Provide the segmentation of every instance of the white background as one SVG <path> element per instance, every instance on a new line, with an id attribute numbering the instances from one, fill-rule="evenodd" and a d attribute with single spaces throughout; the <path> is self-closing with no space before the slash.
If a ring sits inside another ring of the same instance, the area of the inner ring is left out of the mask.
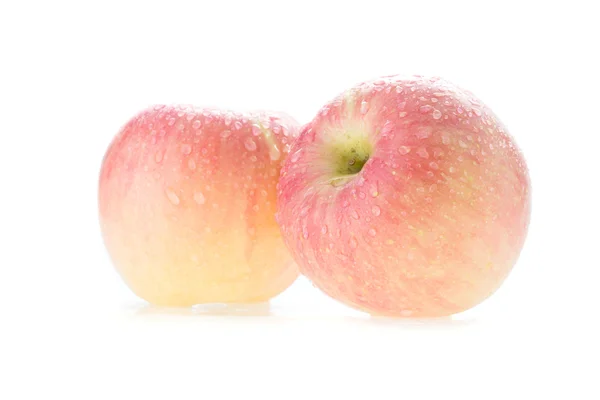
<path id="1" fill-rule="evenodd" d="M 485 2 L 373 1 L 161 1 L 2 1 L 0 8 L 0 399 L 241 399 L 389 399 L 538 399 L 553 395 L 565 399 L 600 399 L 598 318 L 600 265 L 598 256 L 600 131 L 599 27 L 593 1 Z M 500 291 L 481 306 L 451 319 L 424 321 L 375 320 L 330 300 L 302 279 L 268 306 L 167 310 L 150 307 L 130 293 L 113 269 L 101 242 L 97 217 L 97 182 L 101 158 L 113 135 L 136 112 L 152 103 L 187 103 L 244 109 L 261 108 L 284 110 L 306 123 L 327 100 L 358 82 L 391 73 L 437 74 L 468 88 L 490 105 L 507 125 L 527 157 L 533 185 L 533 213 L 529 235 L 519 263 Z"/>

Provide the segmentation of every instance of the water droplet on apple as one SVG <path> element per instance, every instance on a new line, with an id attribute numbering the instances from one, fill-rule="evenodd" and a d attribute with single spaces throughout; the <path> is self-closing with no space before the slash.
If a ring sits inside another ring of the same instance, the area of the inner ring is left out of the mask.
<path id="1" fill-rule="evenodd" d="M 199 120 L 197 120 L 192 123 L 192 128 L 196 130 L 200 128 L 201 126 L 201 121 Z"/>
<path id="2" fill-rule="evenodd" d="M 228 138 L 231 134 L 231 131 L 229 130 L 225 130 L 220 133 L 220 137 L 224 139 Z"/>
<path id="3" fill-rule="evenodd" d="M 415 136 L 417 136 L 417 138 L 422 139 L 428 138 L 432 134 L 433 128 L 426 126 L 421 126 L 423 127 L 418 127 L 415 131 Z"/>
<path id="4" fill-rule="evenodd" d="M 168 199 L 173 205 L 178 205 L 180 204 L 180 200 L 176 193 L 172 190 L 172 189 L 168 188 L 164 190 Z"/>
<path id="5" fill-rule="evenodd" d="M 183 144 L 182 146 L 181 144 L 181 152 L 186 155 L 189 155 L 191 153 L 192 149 L 191 145 L 187 144 Z"/>
<path id="6" fill-rule="evenodd" d="M 196 191 L 195 193 L 194 191 L 193 197 L 194 201 L 198 204 L 201 205 L 205 204 L 205 198 L 202 192 L 198 191 Z"/>
<path id="7" fill-rule="evenodd" d="M 349 240 L 349 243 L 350 247 L 354 249 L 357 248 L 358 244 L 357 240 L 353 237 Z"/>
<path id="8" fill-rule="evenodd" d="M 404 118 L 408 113 L 404 111 L 400 112 L 399 112 L 398 116 L 400 117 L 398 118 Z"/>
<path id="9" fill-rule="evenodd" d="M 442 116 L 442 112 L 436 109 L 435 108 L 432 114 L 432 117 L 437 120 L 439 120 Z"/>
<path id="10" fill-rule="evenodd" d="M 420 113 L 425 114 L 431 111 L 432 110 L 432 106 L 428 105 L 424 105 L 419 108 Z"/>
<path id="11" fill-rule="evenodd" d="M 375 229 L 374 228 L 370 228 L 372 229 L 369 229 L 368 233 L 371 237 L 375 237 L 377 233 Z"/>
<path id="12" fill-rule="evenodd" d="M 409 153 L 411 150 L 409 146 L 401 146 L 398 148 L 398 152 L 402 155 L 405 155 Z"/>
<path id="13" fill-rule="evenodd" d="M 235 121 L 233 127 L 234 125 L 234 129 L 237 130 L 241 129 L 243 125 L 242 122 L 238 121 Z"/>
<path id="14" fill-rule="evenodd" d="M 375 205 L 372 208 L 372 214 L 375 216 L 379 216 L 381 214 L 381 210 L 379 206 Z"/>
<path id="15" fill-rule="evenodd" d="M 467 143 L 463 142 L 465 141 L 459 140 L 458 143 L 461 148 L 466 148 L 468 147 Z"/>
<path id="16" fill-rule="evenodd" d="M 274 144 L 270 146 L 269 147 L 269 156 L 271 160 L 275 161 L 280 159 L 281 155 L 281 153 L 277 146 Z"/>
<path id="17" fill-rule="evenodd" d="M 351 217 L 356 220 L 358 220 L 360 218 L 358 212 L 356 210 L 352 210 L 351 213 Z"/>
<path id="18" fill-rule="evenodd" d="M 361 199 L 365 199 L 366 197 L 365 193 L 361 191 L 358 192 L 358 197 Z"/>
<path id="19" fill-rule="evenodd" d="M 244 144 L 245 148 L 249 151 L 254 151 L 257 149 L 257 145 L 255 141 L 251 138 L 249 137 L 244 140 Z"/>
<path id="20" fill-rule="evenodd" d="M 302 235 L 305 240 L 308 239 L 309 236 L 308 229 L 306 226 L 303 226 L 302 231 Z"/>
<path id="21" fill-rule="evenodd" d="M 364 115 L 365 114 L 367 113 L 368 109 L 368 104 L 364 99 L 361 103 L 360 108 L 360 113 Z"/>
<path id="22" fill-rule="evenodd" d="M 429 165 L 431 169 L 435 170 L 439 169 L 439 165 L 437 163 L 432 161 Z"/>
<path id="23" fill-rule="evenodd" d="M 327 225 L 323 225 L 321 228 L 321 232 L 323 235 L 327 233 L 328 229 Z"/>
<path id="24" fill-rule="evenodd" d="M 418 149 L 416 153 L 421 157 L 426 159 L 429 158 L 429 154 L 427 150 L 423 147 L 422 147 Z"/>
<path id="25" fill-rule="evenodd" d="M 169 126 L 173 126 L 175 124 L 176 120 L 175 118 L 169 118 L 168 120 L 168 124 Z"/>
<path id="26" fill-rule="evenodd" d="M 301 150 L 298 150 L 292 154 L 290 158 L 290 162 L 294 163 L 297 162 L 301 155 Z"/>
<path id="27" fill-rule="evenodd" d="M 373 197 L 377 197 L 379 195 L 378 188 L 376 183 L 372 183 L 370 189 L 370 195 Z"/>

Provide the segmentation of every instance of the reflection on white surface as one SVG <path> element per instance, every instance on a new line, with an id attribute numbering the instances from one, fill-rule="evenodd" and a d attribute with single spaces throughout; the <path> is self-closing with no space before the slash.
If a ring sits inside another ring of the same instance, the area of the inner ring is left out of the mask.
<path id="1" fill-rule="evenodd" d="M 227 316 L 250 317 L 256 317 L 273 316 L 271 310 L 271 306 L 269 302 L 262 303 L 240 304 L 227 304 L 223 303 L 205 304 L 185 308 L 167 307 L 162 307 L 146 304 L 134 307 L 136 316 L 156 315 L 161 316 L 171 315 L 174 316 Z"/>
<path id="2" fill-rule="evenodd" d="M 263 303 L 243 304 L 227 304 L 223 303 L 203 304 L 187 308 L 165 307 L 156 306 L 149 304 L 142 304 L 125 307 L 125 310 L 132 311 L 132 317 L 164 317 L 168 316 L 179 317 L 229 317 L 233 320 L 239 317 L 268 317 L 272 322 L 283 321 L 290 318 L 311 320 L 315 319 L 337 321 L 343 320 L 349 322 L 366 324 L 376 327 L 418 328 L 431 329 L 464 327 L 475 324 L 478 320 L 474 317 L 457 316 L 436 318 L 397 318 L 370 316 L 333 303 L 328 307 L 321 306 L 318 311 L 309 309 L 302 310 L 284 305 L 274 305 L 268 302 Z"/>

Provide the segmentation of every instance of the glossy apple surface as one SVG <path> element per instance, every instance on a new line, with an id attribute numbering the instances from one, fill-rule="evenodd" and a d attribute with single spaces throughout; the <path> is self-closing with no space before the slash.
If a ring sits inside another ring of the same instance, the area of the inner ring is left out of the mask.
<path id="1" fill-rule="evenodd" d="M 332 297 L 353 307 L 378 315 L 425 317 L 445 316 L 466 310 L 481 302 L 498 289 L 515 264 L 525 240 L 530 216 L 530 182 L 524 158 L 498 117 L 474 95 L 444 80 L 436 78 L 392 76 L 361 84 L 347 91 L 325 106 L 302 131 L 283 168 L 278 191 L 278 219 L 286 242 L 304 274 L 319 288 Z"/>
<path id="2" fill-rule="evenodd" d="M 157 106 L 139 113 L 122 128 L 108 149 L 102 165 L 99 186 L 99 204 L 101 228 L 105 244 L 116 268 L 127 284 L 137 295 L 153 304 L 171 306 L 188 306 L 200 303 L 224 302 L 229 303 L 265 301 L 283 291 L 296 279 L 298 272 L 283 242 L 274 217 L 276 204 L 276 187 L 281 165 L 289 150 L 289 143 L 298 133 L 298 124 L 286 115 L 265 112 L 243 113 L 179 106 Z"/>

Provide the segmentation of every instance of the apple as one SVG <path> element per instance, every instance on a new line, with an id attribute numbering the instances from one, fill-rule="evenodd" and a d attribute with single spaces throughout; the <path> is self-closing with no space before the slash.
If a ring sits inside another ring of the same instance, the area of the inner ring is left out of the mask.
<path id="1" fill-rule="evenodd" d="M 122 128 L 106 152 L 101 169 L 99 184 L 99 211 L 102 234 L 106 247 L 117 270 L 135 294 L 153 304 L 165 306 L 188 306 L 201 303 L 241 303 L 266 301 L 284 290 L 297 278 L 298 270 L 283 241 L 274 217 L 276 204 L 276 187 L 281 165 L 300 129 L 296 121 L 284 114 L 265 112 L 240 113 L 205 108 L 159 105 L 140 112 Z"/>
<path id="2" fill-rule="evenodd" d="M 497 290 L 512 269 L 524 244 L 530 217 L 530 182 L 524 157 L 498 117 L 474 95 L 440 78 L 390 76 L 361 84 L 347 91 L 322 108 L 316 117 L 303 128 L 284 165 L 278 187 L 278 220 L 285 241 L 304 275 L 326 294 L 348 305 L 375 315 L 410 317 L 442 317 L 466 310 L 481 302 Z"/>

